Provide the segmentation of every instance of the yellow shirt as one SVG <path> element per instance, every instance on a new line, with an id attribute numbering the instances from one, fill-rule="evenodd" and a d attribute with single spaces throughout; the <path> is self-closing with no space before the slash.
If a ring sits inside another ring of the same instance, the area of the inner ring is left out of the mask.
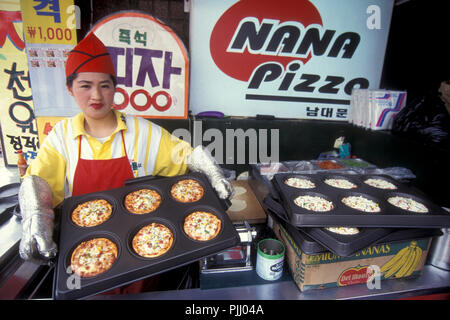
<path id="1" fill-rule="evenodd" d="M 84 114 L 80 113 L 74 117 L 59 121 L 48 135 L 41 145 L 38 155 L 29 165 L 26 175 L 36 175 L 46 180 L 49 184 L 53 192 L 53 206 L 58 205 L 63 199 L 72 195 L 74 175 L 78 160 L 79 135 L 82 139 L 81 150 L 81 158 L 89 160 L 104 160 L 125 157 L 120 130 L 123 131 L 127 155 L 135 177 L 150 175 L 171 176 L 185 174 L 188 170 L 185 159 L 192 151 L 190 144 L 173 136 L 165 129 L 143 118 L 124 114 L 114 109 L 118 124 L 116 130 L 102 143 L 98 139 L 87 134 L 84 129 Z"/>

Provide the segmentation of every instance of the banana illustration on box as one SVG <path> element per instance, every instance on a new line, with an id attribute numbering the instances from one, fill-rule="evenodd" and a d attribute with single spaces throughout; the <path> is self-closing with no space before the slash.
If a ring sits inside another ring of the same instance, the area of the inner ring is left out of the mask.
<path id="1" fill-rule="evenodd" d="M 406 277 L 412 274 L 416 268 L 419 262 L 422 255 L 422 249 L 418 246 L 416 241 L 412 241 L 409 246 L 402 249 L 392 258 L 383 265 L 380 270 L 384 274 L 384 278 L 388 278 L 394 276 L 395 278 Z"/>

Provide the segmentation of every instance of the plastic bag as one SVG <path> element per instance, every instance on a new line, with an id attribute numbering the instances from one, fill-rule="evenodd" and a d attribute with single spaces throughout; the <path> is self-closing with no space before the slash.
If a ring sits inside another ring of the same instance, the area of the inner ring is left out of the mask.
<path id="1" fill-rule="evenodd" d="M 392 129 L 392 133 L 407 136 L 413 139 L 419 139 L 424 142 L 430 142 L 449 148 L 450 146 L 450 116 L 447 111 L 443 102 L 440 98 L 437 92 L 430 92 L 424 96 L 414 100 L 399 112 L 395 118 Z"/>

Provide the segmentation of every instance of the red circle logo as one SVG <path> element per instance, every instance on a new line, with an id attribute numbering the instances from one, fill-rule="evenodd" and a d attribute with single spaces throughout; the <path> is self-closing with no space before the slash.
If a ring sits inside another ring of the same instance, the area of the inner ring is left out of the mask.
<path id="1" fill-rule="evenodd" d="M 230 7 L 219 19 L 213 29 L 210 40 L 210 49 L 211 55 L 215 63 L 220 70 L 232 78 L 243 81 L 248 81 L 254 69 L 261 64 L 268 62 L 278 62 L 285 67 L 292 61 L 299 60 L 305 63 L 311 58 L 311 52 L 307 57 L 303 58 L 281 55 L 275 51 L 273 54 L 263 53 L 250 53 L 247 45 L 242 52 L 235 52 L 228 50 L 238 28 L 242 29 L 243 25 L 242 23 L 243 19 L 256 21 L 257 26 L 249 22 L 249 32 L 255 37 L 259 37 L 264 38 L 264 33 L 268 32 L 263 23 L 264 20 L 271 20 L 278 21 L 278 24 L 288 21 L 294 21 L 302 24 L 305 28 L 309 25 L 314 24 L 322 25 L 322 19 L 316 7 L 309 0 L 281 0 L 277 1 L 269 0 L 242 0 Z"/>

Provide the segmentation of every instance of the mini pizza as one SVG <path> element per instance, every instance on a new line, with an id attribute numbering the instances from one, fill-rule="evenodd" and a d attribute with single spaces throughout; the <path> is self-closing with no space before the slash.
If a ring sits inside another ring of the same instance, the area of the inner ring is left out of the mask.
<path id="1" fill-rule="evenodd" d="M 103 199 L 95 199 L 79 204 L 72 213 L 72 221 L 79 226 L 84 227 L 89 227 L 96 226 L 104 222 L 109 219 L 112 213 L 112 205 L 107 201 Z"/>
<path id="2" fill-rule="evenodd" d="M 195 211 L 187 216 L 184 221 L 184 230 L 187 235 L 194 240 L 205 241 L 211 240 L 215 238 L 221 229 L 221 220 L 215 215 L 209 212 L 203 211 Z"/>
<path id="3" fill-rule="evenodd" d="M 316 187 L 317 186 L 313 182 L 308 179 L 292 177 L 285 180 L 285 184 L 292 187 L 304 189 L 311 189 Z"/>
<path id="4" fill-rule="evenodd" d="M 329 185 L 337 188 L 344 189 L 353 189 L 358 187 L 353 183 L 346 179 L 338 178 L 336 179 L 325 179 L 324 182 Z"/>
<path id="5" fill-rule="evenodd" d="M 394 196 L 396 197 L 389 197 L 387 201 L 393 205 L 405 210 L 416 212 L 424 213 L 428 212 L 428 209 L 421 203 L 414 200 L 413 199 L 399 196 Z"/>
<path id="6" fill-rule="evenodd" d="M 342 202 L 346 205 L 354 209 L 356 209 L 365 212 L 377 212 L 381 211 L 379 205 L 375 202 L 362 196 L 350 196 L 342 199 Z"/>
<path id="7" fill-rule="evenodd" d="M 332 210 L 334 207 L 333 203 L 321 197 L 317 196 L 311 196 L 308 195 L 304 196 L 300 196 L 295 199 L 294 202 L 296 205 L 307 210 L 319 212 L 323 212 Z"/>
<path id="8" fill-rule="evenodd" d="M 204 190 L 200 183 L 193 179 L 185 179 L 179 181 L 173 185 L 170 192 L 173 198 L 178 201 L 185 203 L 189 203 L 194 202 L 200 200 L 203 196 Z"/>
<path id="9" fill-rule="evenodd" d="M 112 241 L 106 238 L 95 238 L 84 242 L 83 242 L 76 247 L 71 256 L 71 267 L 73 272 L 83 278 L 92 277 L 100 274 L 110 269 L 116 260 L 118 255 L 118 250 L 116 244 Z"/>
<path id="10" fill-rule="evenodd" d="M 383 179 L 375 178 L 370 178 L 366 180 L 363 182 L 371 186 L 381 189 L 386 189 L 393 190 L 398 188 L 393 184 Z"/>
<path id="11" fill-rule="evenodd" d="M 174 238 L 172 231 L 166 226 L 160 223 L 154 222 L 140 229 L 134 237 L 132 241 L 132 246 L 134 251 L 139 255 L 146 258 L 155 258 L 160 256 L 169 251 L 173 244 Z"/>
<path id="12" fill-rule="evenodd" d="M 125 197 L 124 204 L 127 210 L 132 213 L 137 214 L 144 214 L 149 213 L 157 209 L 161 203 L 161 197 L 159 193 L 154 190 L 148 189 L 140 189 L 130 193 Z"/>
<path id="13" fill-rule="evenodd" d="M 354 235 L 359 233 L 359 229 L 358 228 L 350 227 L 326 227 L 326 231 L 327 230 L 331 232 L 343 235 Z"/>

